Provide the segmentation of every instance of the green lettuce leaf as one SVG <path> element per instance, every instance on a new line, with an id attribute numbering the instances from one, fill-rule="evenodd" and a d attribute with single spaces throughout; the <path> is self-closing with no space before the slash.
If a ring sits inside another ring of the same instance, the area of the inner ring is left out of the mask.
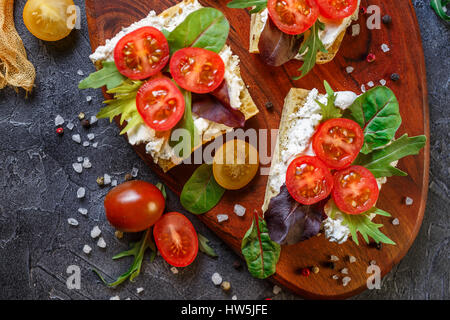
<path id="1" fill-rule="evenodd" d="M 227 7 L 232 8 L 237 8 L 241 9 L 245 8 L 254 7 L 250 12 L 251 14 L 259 12 L 263 10 L 267 7 L 267 0 L 233 0 L 227 4 Z"/>
<path id="2" fill-rule="evenodd" d="M 202 214 L 213 208 L 221 199 L 225 191 L 215 180 L 213 174 L 212 165 L 208 164 L 204 164 L 197 168 L 191 177 L 186 183 L 183 188 L 180 197 L 180 201 L 183 207 L 190 212 L 196 214 Z"/>
<path id="3" fill-rule="evenodd" d="M 367 154 L 373 150 L 384 146 L 393 140 L 397 131 L 401 124 L 402 120 L 399 111 L 399 104 L 392 90 L 384 86 L 379 86 L 370 90 L 358 97 L 355 101 L 344 113 L 344 117 L 355 121 L 363 128 L 364 136 L 364 143 L 361 152 Z"/>
<path id="4" fill-rule="evenodd" d="M 391 163 L 400 159 L 406 156 L 418 154 L 421 149 L 425 146 L 427 138 L 423 135 L 414 137 L 409 137 L 405 134 L 382 149 L 375 150 L 367 155 L 360 153 L 353 164 L 364 166 L 372 172 L 376 178 L 383 177 L 389 177 L 394 175 L 401 176 L 406 176 L 406 173 L 392 166 Z"/>
<path id="5" fill-rule="evenodd" d="M 221 11 L 210 7 L 197 10 L 187 16 L 185 20 L 172 31 L 167 37 L 171 54 L 182 48 L 191 47 L 197 47 L 206 49 L 218 53 L 221 51 L 225 44 L 229 33 L 229 23 Z"/>
<path id="6" fill-rule="evenodd" d="M 383 242 L 382 243 L 395 245 L 396 244 L 379 230 L 384 225 L 375 223 L 368 217 L 372 214 L 388 217 L 392 216 L 387 212 L 382 210 L 375 207 L 364 213 L 357 215 L 352 215 L 341 212 L 337 207 L 334 201 L 331 198 L 326 205 L 329 206 L 330 212 L 329 214 L 332 219 L 336 219 L 336 215 L 341 215 L 343 218 L 342 224 L 348 227 L 352 236 L 352 240 L 359 246 L 358 233 L 362 236 L 366 243 L 369 244 L 369 236 L 377 243 Z"/>
<path id="7" fill-rule="evenodd" d="M 331 119 L 339 118 L 342 117 L 342 110 L 335 106 L 336 96 L 336 95 L 331 87 L 327 81 L 324 81 L 324 86 L 326 90 L 327 94 L 327 105 L 322 104 L 322 103 L 317 100 L 316 99 L 316 103 L 321 107 L 322 118 L 322 122 Z"/>
<path id="8" fill-rule="evenodd" d="M 260 279 L 264 279 L 272 275 L 276 272 L 276 265 L 279 259 L 281 248 L 279 244 L 270 239 L 269 232 L 265 220 L 258 215 L 257 211 L 255 211 L 255 215 L 251 226 L 246 233 L 241 244 L 241 251 L 246 261 L 250 273 L 255 277 Z"/>
<path id="9" fill-rule="evenodd" d="M 81 89 L 86 89 L 91 88 L 96 89 L 101 87 L 106 86 L 108 90 L 116 87 L 120 85 L 126 78 L 126 77 L 121 74 L 116 67 L 115 63 L 110 61 L 105 61 L 101 63 L 103 64 L 103 68 L 97 71 L 92 73 L 86 78 L 80 82 L 78 88 Z"/>
<path id="10" fill-rule="evenodd" d="M 292 79 L 297 80 L 302 78 L 310 72 L 316 64 L 317 54 L 320 51 L 325 53 L 329 51 L 327 51 L 319 36 L 319 30 L 323 30 L 326 26 L 322 23 L 318 19 L 315 24 L 311 27 L 309 31 L 309 35 L 306 40 L 302 45 L 299 51 L 300 54 L 305 54 L 303 58 L 303 65 L 300 67 L 301 75 Z"/>
<path id="11" fill-rule="evenodd" d="M 450 0 L 431 0 L 430 4 L 431 6 L 439 17 L 445 21 L 450 21 L 450 16 L 444 10 L 444 6 L 445 8 L 450 1 Z"/>

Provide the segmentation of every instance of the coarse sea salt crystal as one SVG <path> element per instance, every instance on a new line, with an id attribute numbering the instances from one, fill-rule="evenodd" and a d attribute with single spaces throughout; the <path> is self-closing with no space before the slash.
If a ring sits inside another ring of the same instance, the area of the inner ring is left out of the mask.
<path id="1" fill-rule="evenodd" d="M 413 204 L 413 199 L 409 197 L 406 197 L 405 199 L 405 203 L 408 207 L 409 206 Z"/>
<path id="2" fill-rule="evenodd" d="M 92 100 L 92 96 L 86 96 L 86 100 L 87 102 L 91 102 Z"/>
<path id="3" fill-rule="evenodd" d="M 97 148 L 98 144 L 98 142 L 94 142 L 92 145 L 93 148 Z"/>
<path id="4" fill-rule="evenodd" d="M 387 83 L 385 79 L 381 79 L 380 81 L 379 79 L 380 84 L 384 86 L 387 84 L 385 83 Z"/>
<path id="5" fill-rule="evenodd" d="M 120 300 L 120 298 L 117 294 L 116 296 L 111 297 L 109 300 Z"/>
<path id="6" fill-rule="evenodd" d="M 331 277 L 335 280 L 338 280 L 339 278 L 339 276 L 335 274 L 336 275 L 334 275 Z"/>
<path id="7" fill-rule="evenodd" d="M 217 272 L 212 275 L 211 279 L 214 284 L 215 285 L 217 286 L 221 284 L 223 280 L 222 279 L 221 275 Z"/>
<path id="8" fill-rule="evenodd" d="M 103 237 L 100 237 L 97 243 L 97 246 L 101 248 L 106 248 L 107 245 L 106 244 L 105 239 L 104 241 Z"/>
<path id="9" fill-rule="evenodd" d="M 352 25 L 352 36 L 356 36 L 360 34 L 360 32 L 361 28 L 359 24 L 356 24 Z"/>
<path id="10" fill-rule="evenodd" d="M 330 261 L 339 261 L 339 258 L 337 256 L 333 255 L 330 256 Z"/>
<path id="11" fill-rule="evenodd" d="M 370 265 L 376 265 L 376 261 L 375 260 L 371 260 L 370 263 Z"/>
<path id="12" fill-rule="evenodd" d="M 77 220 L 73 218 L 69 218 L 68 221 L 69 224 L 73 226 L 78 226 L 79 224 Z"/>
<path id="13" fill-rule="evenodd" d="M 80 187 L 77 191 L 77 198 L 84 198 L 85 196 L 86 191 L 84 187 Z"/>
<path id="14" fill-rule="evenodd" d="M 55 118 L 55 126 L 59 126 L 63 124 L 64 124 L 65 121 L 63 117 L 59 115 L 58 114 Z"/>
<path id="15" fill-rule="evenodd" d="M 231 299 L 233 300 L 237 300 L 237 296 L 235 295 L 233 295 Z"/>
<path id="16" fill-rule="evenodd" d="M 92 165 L 89 159 L 90 158 L 85 157 L 82 164 L 83 168 L 84 168 L 88 169 L 92 167 Z"/>
<path id="17" fill-rule="evenodd" d="M 105 173 L 104 176 L 104 184 L 107 185 L 111 183 L 111 176 Z"/>
<path id="18" fill-rule="evenodd" d="M 272 290 L 273 294 L 278 295 L 282 290 L 279 286 L 275 285 L 274 284 L 273 291 Z"/>
<path id="19" fill-rule="evenodd" d="M 246 208 L 241 205 L 237 204 L 235 204 L 234 208 L 234 212 L 236 215 L 241 217 L 245 215 L 246 209 Z"/>
<path id="20" fill-rule="evenodd" d="M 392 224 L 395 225 L 399 225 L 400 223 L 398 218 L 396 218 L 392 220 Z"/>
<path id="21" fill-rule="evenodd" d="M 69 122 L 66 126 L 69 130 L 73 130 L 73 129 L 75 125 L 71 122 Z"/>
<path id="22" fill-rule="evenodd" d="M 366 91 L 365 85 L 363 85 L 365 84 L 361 85 L 361 89 L 362 93 L 365 93 Z"/>
<path id="23" fill-rule="evenodd" d="M 348 284 L 351 280 L 351 278 L 347 276 L 346 278 L 345 276 L 342 280 L 342 284 L 343 286 L 347 286 Z"/>
<path id="24" fill-rule="evenodd" d="M 111 182 L 111 186 L 115 187 L 115 185 L 116 187 L 118 183 L 117 180 L 112 180 Z"/>
<path id="25" fill-rule="evenodd" d="M 77 72 L 78 75 L 83 76 L 84 74 L 84 73 L 80 68 Z"/>
<path id="26" fill-rule="evenodd" d="M 78 212 L 83 215 L 87 215 L 88 214 L 88 210 L 85 208 L 80 208 L 79 207 Z"/>
<path id="27" fill-rule="evenodd" d="M 144 288 L 140 287 L 136 289 L 136 292 L 139 294 L 143 292 L 144 290 Z"/>
<path id="28" fill-rule="evenodd" d="M 91 116 L 90 119 L 90 123 L 91 125 L 96 123 L 98 120 L 96 116 Z"/>
<path id="29" fill-rule="evenodd" d="M 131 171 L 132 178 L 133 177 L 137 177 L 138 173 L 139 170 L 137 168 L 133 167 Z"/>
<path id="30" fill-rule="evenodd" d="M 95 134 L 94 133 L 91 133 L 87 134 L 87 136 L 88 140 L 92 141 L 95 137 Z"/>
<path id="31" fill-rule="evenodd" d="M 349 258 L 349 262 L 352 263 L 356 262 L 356 258 L 354 256 L 350 256 Z"/>
<path id="32" fill-rule="evenodd" d="M 341 271 L 342 274 L 348 274 L 348 268 L 343 268 Z"/>
<path id="33" fill-rule="evenodd" d="M 73 135 L 72 136 L 72 140 L 77 143 L 81 143 L 81 136 L 79 134 L 75 134 Z"/>
<path id="34" fill-rule="evenodd" d="M 175 267 L 171 267 L 170 269 L 173 274 L 178 274 L 179 272 L 177 268 Z"/>
<path id="35" fill-rule="evenodd" d="M 84 141 L 82 145 L 85 147 L 88 147 L 90 144 L 90 142 L 88 141 Z"/>
<path id="36" fill-rule="evenodd" d="M 370 81 L 366 84 L 370 87 L 373 87 L 374 86 L 374 82 L 372 81 Z"/>
<path id="37" fill-rule="evenodd" d="M 90 234 L 91 238 L 95 239 L 96 238 L 100 236 L 101 232 L 100 228 L 97 226 L 96 226 L 91 230 Z"/>
<path id="38" fill-rule="evenodd" d="M 84 253 L 86 254 L 90 254 L 90 253 L 92 250 L 92 248 L 88 245 L 84 245 L 83 250 Z"/>
<path id="39" fill-rule="evenodd" d="M 74 172 L 81 173 L 82 173 L 83 168 L 81 164 L 79 163 L 73 163 L 72 165 L 74 170 L 76 171 Z"/>
<path id="40" fill-rule="evenodd" d="M 386 44 L 382 44 L 381 47 L 382 51 L 386 53 L 386 52 L 390 51 L 390 49 L 388 45 Z"/>
<path id="41" fill-rule="evenodd" d="M 80 162 L 84 161 L 83 160 L 83 157 L 79 156 L 81 157 L 77 157 L 77 161 Z"/>
<path id="42" fill-rule="evenodd" d="M 346 68 L 346 72 L 350 74 L 351 73 L 354 71 L 354 67 L 350 66 L 347 66 Z"/>
<path id="43" fill-rule="evenodd" d="M 218 222 L 220 223 L 228 220 L 228 218 L 229 218 L 227 214 L 218 214 L 217 217 Z"/>

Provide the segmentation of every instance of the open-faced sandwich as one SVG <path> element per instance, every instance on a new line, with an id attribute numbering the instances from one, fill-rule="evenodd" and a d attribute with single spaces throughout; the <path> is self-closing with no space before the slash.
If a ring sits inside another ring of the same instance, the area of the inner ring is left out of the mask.
<path id="1" fill-rule="evenodd" d="M 316 63 L 321 64 L 330 62 L 335 56 L 339 49 L 348 27 L 352 21 L 358 19 L 360 0 L 257 0 L 253 1 L 241 0 L 233 0 L 227 5 L 231 8 L 245 8 L 253 6 L 251 19 L 249 52 L 254 53 L 259 53 L 261 57 L 268 65 L 279 66 L 293 59 L 298 59 L 304 62 L 300 69 L 302 78 L 312 69 Z"/>
<path id="2" fill-rule="evenodd" d="M 111 119 L 120 116 L 120 123 L 123 127 L 121 134 L 126 134 L 131 145 L 146 144 L 146 151 L 165 172 L 179 164 L 201 145 L 235 128 L 244 126 L 246 120 L 256 115 L 258 111 L 240 75 L 239 57 L 233 54 L 230 48 L 226 43 L 229 31 L 229 23 L 221 12 L 213 8 L 205 8 L 196 0 L 185 0 L 158 15 L 153 11 L 145 18 L 125 28 L 103 46 L 98 47 L 90 57 L 99 70 L 81 82 L 79 87 L 83 89 L 106 86 L 112 98 L 105 102 L 108 106 L 102 109 L 96 117 Z"/>
<path id="3" fill-rule="evenodd" d="M 393 92 L 385 86 L 376 87 L 359 96 L 352 92 L 334 92 L 325 81 L 326 94 L 319 94 L 318 90 L 291 89 L 285 100 L 279 131 L 270 170 L 263 207 L 264 219 L 258 217 L 259 229 L 271 236 L 266 240 L 265 247 L 272 251 L 266 255 L 273 255 L 278 244 L 291 244 L 309 239 L 322 231 L 330 242 L 344 243 L 350 235 L 355 244 L 359 244 L 359 234 L 368 244 L 371 237 L 376 243 L 396 244 L 379 230 L 384 225 L 371 222 L 376 215 L 391 216 L 387 212 L 375 207 L 382 185 L 386 182 L 386 178 L 394 175 L 403 176 L 407 174 L 396 167 L 398 160 L 406 156 L 417 154 L 426 143 L 426 136 L 409 137 L 406 134 L 396 139 L 395 135 L 402 121 L 397 100 Z M 275 264 L 263 273 L 251 268 L 251 258 L 246 254 L 248 239 L 244 238 L 242 248 L 251 272 L 258 277 L 267 277 L 275 272 Z"/>

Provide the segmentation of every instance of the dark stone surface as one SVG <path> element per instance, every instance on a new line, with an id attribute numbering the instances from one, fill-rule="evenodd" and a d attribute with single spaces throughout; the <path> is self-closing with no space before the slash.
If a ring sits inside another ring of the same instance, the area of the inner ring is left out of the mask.
<path id="1" fill-rule="evenodd" d="M 135 283 L 127 283 L 114 290 L 106 288 L 90 270 L 97 267 L 110 280 L 128 268 L 130 260 L 112 262 L 111 257 L 116 253 L 127 248 L 128 238 L 116 240 L 113 230 L 105 220 L 102 200 L 110 187 L 100 189 L 96 183 L 96 177 L 108 173 L 120 183 L 133 167 L 139 168 L 138 178 L 156 183 L 156 178 L 120 136 L 117 127 L 101 120 L 88 130 L 81 127 L 77 119 L 78 112 L 83 111 L 89 116 L 95 114 L 103 99 L 100 90 L 81 91 L 76 88 L 80 78 L 77 69 L 87 74 L 95 69 L 88 59 L 90 51 L 83 1 L 75 1 L 82 9 L 82 29 L 72 33 L 70 37 L 56 44 L 45 43 L 34 38 L 24 27 L 21 16 L 25 0 L 16 1 L 16 26 L 24 41 L 30 59 L 37 69 L 36 89 L 28 99 L 10 89 L 0 90 L 0 134 L 2 138 L 0 149 L 0 293 L 0 299 L 107 299 L 118 294 L 122 299 L 225 299 L 235 295 L 240 299 L 259 299 L 271 295 L 272 286 L 270 282 L 253 279 L 245 270 L 236 271 L 232 262 L 239 258 L 218 238 L 196 219 L 189 215 L 197 230 L 208 237 L 220 257 L 216 260 L 201 254 L 191 266 L 173 275 L 168 264 L 158 257 L 152 265 L 146 258 L 141 274 Z M 449 26 L 437 18 L 426 0 L 415 0 L 415 5 L 422 33 L 427 66 L 432 145 L 429 198 L 424 221 L 418 237 L 406 257 L 383 280 L 381 290 L 367 291 L 355 298 L 383 299 L 449 299 L 449 184 L 448 109 L 449 103 L 450 37 Z M 82 275 L 81 290 L 68 290 L 66 286 L 68 265 L 80 265 Z M 54 119 L 58 113 L 76 125 L 72 132 L 66 129 L 63 138 L 55 133 Z M 213 272 L 218 272 L 232 284 L 232 291 L 227 295 L 213 285 L 210 279 Z M 94 133 L 98 148 L 84 147 L 71 141 L 71 134 L 80 133 L 84 142 L 88 132 Z M 95 225 L 99 226 L 107 243 L 107 249 L 100 249 L 90 237 L 89 232 Z M 88 156 L 94 166 L 78 174 L 71 168 L 78 156 Z M 182 211 L 176 196 L 169 193 L 169 209 Z M 81 185 L 87 188 L 86 198 L 80 201 L 76 196 L 76 191 Z M 88 257 L 82 251 L 84 244 L 88 244 L 94 249 Z M 78 227 L 70 226 L 67 221 L 72 216 L 80 222 Z M 79 207 L 89 208 L 88 216 L 82 216 L 77 211 Z M 293 299 L 298 298 L 288 293 L 282 293 L 277 298 Z M 136 294 L 136 287 L 145 287 L 145 292 Z M 92 96 L 92 102 L 85 101 L 88 95 Z"/>

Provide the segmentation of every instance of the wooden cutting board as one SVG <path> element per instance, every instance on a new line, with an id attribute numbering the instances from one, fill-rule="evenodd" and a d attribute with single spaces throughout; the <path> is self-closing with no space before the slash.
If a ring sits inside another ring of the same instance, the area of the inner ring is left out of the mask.
<path id="1" fill-rule="evenodd" d="M 199 0 L 203 5 L 217 8 L 224 12 L 231 25 L 229 40 L 233 52 L 241 57 L 241 73 L 260 112 L 256 117 L 247 122 L 246 127 L 258 129 L 278 129 L 284 98 L 292 86 L 308 89 L 318 88 L 323 92 L 323 80 L 327 80 L 336 91 L 349 90 L 360 93 L 362 84 L 372 81 L 377 85 L 382 78 L 398 97 L 403 123 L 397 135 L 407 133 L 411 136 L 426 134 L 429 138 L 429 120 L 425 66 L 419 28 L 411 1 L 372 0 L 362 0 L 362 6 L 377 5 L 381 8 L 382 15 L 387 14 L 392 15 L 392 23 L 388 26 L 382 24 L 380 30 L 367 30 L 366 25 L 367 15 L 360 15 L 361 35 L 352 38 L 350 27 L 337 56 L 330 64 L 316 66 L 308 76 L 298 81 L 291 80 L 301 64 L 296 60 L 277 68 L 267 66 L 255 55 L 248 53 L 250 16 L 247 10 L 227 9 L 227 1 Z M 412 244 L 419 230 L 424 214 L 428 187 L 429 143 L 418 156 L 408 157 L 400 161 L 399 168 L 407 172 L 409 177 L 391 177 L 382 188 L 378 206 L 389 212 L 401 222 L 395 227 L 390 218 L 378 217 L 374 221 L 384 224 L 383 232 L 395 242 L 396 246 L 386 245 L 380 250 L 367 245 L 361 239 L 359 247 L 351 240 L 341 245 L 329 242 L 321 235 L 295 245 L 283 246 L 276 273 L 271 279 L 304 297 L 327 299 L 350 297 L 366 289 L 367 267 L 373 259 L 380 268 L 383 276 L 402 259 Z M 245 189 L 233 192 L 227 191 L 219 204 L 211 211 L 198 217 L 239 254 L 242 238 L 251 223 L 253 209 L 261 209 L 268 176 L 259 175 Z M 151 9 L 159 13 L 178 2 L 166 0 L 85 0 L 91 44 L 93 51 L 126 26 L 145 17 Z M 152 161 L 142 146 L 135 150 L 154 172 L 174 191 L 178 194 L 196 166 L 192 165 L 181 165 L 164 174 Z M 345 288 L 341 281 L 331 279 L 344 267 L 348 268 L 351 281 Z M 301 267 L 319 266 L 321 272 L 305 277 L 300 274 Z M 247 207 L 247 214 L 242 219 L 232 212 L 236 202 Z M 340 258 L 334 270 L 324 266 L 332 253 Z M 220 213 L 227 213 L 231 218 L 220 225 L 215 216 Z M 370 51 L 376 54 L 376 61 L 369 64 L 364 59 Z M 415 201 L 412 206 L 405 206 L 404 199 L 407 195 Z M 390 80 L 390 75 L 395 72 L 400 75 L 400 81 L 394 82 Z M 356 256 L 357 262 L 350 264 L 347 259 L 349 255 Z M 384 42 L 391 50 L 385 53 L 380 49 Z M 271 110 L 265 109 L 266 102 L 272 102 L 275 107 Z M 352 66 L 356 69 L 349 75 L 346 71 L 346 66 Z"/>

